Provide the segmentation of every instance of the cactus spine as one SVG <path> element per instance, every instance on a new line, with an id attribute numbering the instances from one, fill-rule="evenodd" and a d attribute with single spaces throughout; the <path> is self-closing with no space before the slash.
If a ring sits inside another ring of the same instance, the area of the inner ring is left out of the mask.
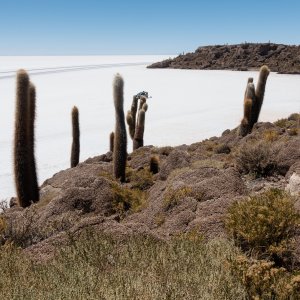
<path id="1" fill-rule="evenodd" d="M 29 89 L 29 94 L 28 113 L 29 117 L 28 118 L 28 145 L 29 167 L 29 176 L 30 186 L 29 184 L 30 192 L 30 199 L 34 202 L 38 202 L 39 200 L 39 189 L 37 176 L 36 169 L 36 165 L 34 152 L 34 146 L 35 140 L 34 129 L 36 110 L 36 91 L 35 86 L 31 83 L 30 82 Z"/>
<path id="2" fill-rule="evenodd" d="M 123 94 L 124 81 L 120 74 L 117 74 L 114 79 L 113 84 L 113 94 L 115 110 L 115 129 L 114 140 L 113 163 L 113 169 L 115 178 L 120 179 L 121 182 L 125 182 L 125 174 L 127 155 L 127 138 L 123 105 L 124 101 Z"/>
<path id="3" fill-rule="evenodd" d="M 152 157 L 151 155 L 150 162 L 150 172 L 153 174 L 157 174 L 159 171 L 159 157 L 155 155 L 153 155 Z"/>
<path id="4" fill-rule="evenodd" d="M 79 118 L 79 112 L 77 107 L 75 105 L 72 110 L 72 115 L 71 113 L 72 119 L 72 135 L 73 141 L 72 139 L 71 158 L 71 168 L 75 167 L 77 166 L 79 162 L 80 150 L 80 137 Z"/>
<path id="5" fill-rule="evenodd" d="M 29 207 L 32 201 L 38 201 L 38 187 L 36 177 L 34 154 L 34 130 L 35 108 L 35 90 L 32 84 L 31 87 L 29 77 L 25 70 L 20 70 L 17 72 L 16 93 L 16 104 L 15 123 L 14 146 L 14 165 L 15 183 L 18 201 L 19 205 L 22 207 Z"/>
<path id="6" fill-rule="evenodd" d="M 111 132 L 110 135 L 110 151 L 113 152 L 114 150 L 114 132 Z"/>

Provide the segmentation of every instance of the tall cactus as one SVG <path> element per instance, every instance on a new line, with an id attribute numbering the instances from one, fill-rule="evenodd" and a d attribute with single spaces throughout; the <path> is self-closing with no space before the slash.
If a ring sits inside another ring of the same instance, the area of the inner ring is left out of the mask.
<path id="1" fill-rule="evenodd" d="M 110 151 L 113 152 L 114 150 L 114 132 L 112 132 L 111 131 L 109 140 L 110 142 Z"/>
<path id="2" fill-rule="evenodd" d="M 250 79 L 249 77 L 247 87 L 245 92 L 244 101 L 244 115 L 239 128 L 239 135 L 244 137 L 245 136 L 249 133 L 251 132 L 252 128 L 250 125 L 252 106 L 254 100 L 255 102 L 255 89 L 254 85 Z"/>
<path id="3" fill-rule="evenodd" d="M 114 79 L 113 84 L 113 94 L 115 110 L 115 123 L 114 140 L 113 163 L 113 169 L 115 178 L 120 179 L 121 182 L 125 182 L 125 174 L 127 155 L 127 138 L 123 106 L 124 100 L 123 93 L 124 83 L 123 79 L 120 74 L 117 74 Z"/>
<path id="4" fill-rule="evenodd" d="M 146 102 L 147 98 L 145 96 L 141 96 L 139 99 L 137 96 L 134 96 L 131 108 L 132 109 L 127 112 L 126 120 L 129 128 L 129 132 L 131 137 L 133 141 L 133 150 L 138 149 L 138 148 L 143 146 L 144 143 L 143 140 L 145 121 L 145 111 L 146 113 L 148 107 Z M 137 108 L 139 105 L 138 113 L 137 112 Z M 140 100 L 140 101 L 138 106 L 138 100 Z"/>
<path id="5" fill-rule="evenodd" d="M 258 121 L 263 101 L 265 90 L 266 83 L 268 76 L 270 72 L 269 68 L 266 66 L 262 66 L 260 70 L 259 77 L 256 90 L 253 82 L 253 78 L 248 78 L 247 86 L 244 97 L 244 116 L 241 122 L 239 129 L 239 135 L 244 136 L 251 132 L 254 125 Z"/>
<path id="6" fill-rule="evenodd" d="M 29 90 L 29 83 L 30 85 L 29 77 L 25 70 L 20 70 L 17 72 L 16 85 L 16 102 L 15 123 L 14 146 L 14 170 L 16 191 L 19 205 L 22 207 L 26 207 L 30 206 L 31 202 L 31 193 L 28 168 L 29 168 L 28 157 L 29 148 L 28 145 L 28 128 L 29 120 L 28 116 Z"/>
<path id="7" fill-rule="evenodd" d="M 139 148 L 144 146 L 144 136 L 145 118 L 145 114 L 148 108 L 147 102 L 146 104 L 145 101 L 143 105 L 141 108 L 138 113 L 138 117 L 136 125 L 135 133 L 133 141 L 133 150 L 135 150 Z"/>
<path id="8" fill-rule="evenodd" d="M 34 151 L 35 138 L 34 131 L 36 111 L 36 90 L 34 84 L 30 83 L 29 87 L 29 91 L 28 114 L 28 149 L 29 177 L 30 185 L 29 183 L 30 193 L 30 199 L 34 202 L 38 202 L 39 200 L 39 191 L 38 180 L 36 170 L 36 165 Z"/>
<path id="9" fill-rule="evenodd" d="M 79 112 L 77 107 L 75 105 L 72 110 L 72 115 L 71 113 L 72 119 L 72 139 L 71 158 L 71 168 L 75 167 L 77 166 L 79 162 L 80 150 L 80 137 L 79 118 Z"/>
<path id="10" fill-rule="evenodd" d="M 258 121 L 261 109 L 263 102 L 265 91 L 266 84 L 270 71 L 268 67 L 266 66 L 262 66 L 260 70 L 258 82 L 257 81 L 257 86 L 255 92 L 255 100 L 252 105 L 252 109 L 250 125 L 252 129 L 254 124 Z"/>

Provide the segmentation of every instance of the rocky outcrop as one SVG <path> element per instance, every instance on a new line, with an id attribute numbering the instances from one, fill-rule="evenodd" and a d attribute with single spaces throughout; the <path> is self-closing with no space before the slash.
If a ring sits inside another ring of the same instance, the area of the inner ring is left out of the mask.
<path id="1" fill-rule="evenodd" d="M 267 65 L 272 72 L 277 72 L 285 74 L 300 74 L 300 46 L 293 46 L 280 44 L 266 43 L 259 44 L 251 43 L 243 43 L 245 44 L 231 45 L 220 45 L 199 47 L 195 52 L 177 56 L 176 58 L 166 60 L 152 64 L 147 68 L 164 68 L 187 69 L 220 70 L 237 70 L 242 71 L 259 69 L 263 65 Z"/>

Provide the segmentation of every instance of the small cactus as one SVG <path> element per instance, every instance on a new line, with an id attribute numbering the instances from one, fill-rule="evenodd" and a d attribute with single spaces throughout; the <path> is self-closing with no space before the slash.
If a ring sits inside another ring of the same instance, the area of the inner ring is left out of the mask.
<path id="1" fill-rule="evenodd" d="M 39 200 L 39 191 L 38 180 L 36 170 L 36 165 L 34 151 L 35 136 L 34 135 L 34 127 L 36 111 L 36 91 L 35 86 L 31 83 L 30 82 L 29 89 L 29 93 L 28 114 L 29 114 L 28 121 L 28 143 L 29 169 L 30 175 L 29 173 L 30 191 L 30 199 L 34 202 L 38 202 Z"/>
<path id="2" fill-rule="evenodd" d="M 150 172 L 153 174 L 157 174 L 159 171 L 159 157 L 157 155 L 153 155 L 152 157 L 151 155 L 150 162 Z"/>
<path id="3" fill-rule="evenodd" d="M 110 140 L 109 138 L 110 142 L 110 151 L 113 152 L 114 150 L 114 132 L 111 132 L 110 135 Z"/>
<path id="4" fill-rule="evenodd" d="M 80 150 L 80 137 L 79 118 L 79 112 L 77 107 L 75 105 L 72 110 L 72 115 L 71 113 L 72 121 L 72 138 L 71 157 L 71 168 L 75 167 L 77 166 L 79 162 Z"/>
<path id="5" fill-rule="evenodd" d="M 125 174 L 127 155 L 127 135 L 126 130 L 124 113 L 123 106 L 124 101 L 123 94 L 124 83 L 123 79 L 120 74 L 117 74 L 114 79 L 113 84 L 113 94 L 115 110 L 115 120 L 116 118 L 115 125 L 114 141 L 113 162 L 113 169 L 115 178 L 120 179 L 121 182 L 125 182 Z"/>

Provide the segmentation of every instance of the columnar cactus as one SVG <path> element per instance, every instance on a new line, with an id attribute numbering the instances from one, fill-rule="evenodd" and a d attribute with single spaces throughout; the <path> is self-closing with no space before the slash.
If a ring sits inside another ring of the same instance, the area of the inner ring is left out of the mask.
<path id="1" fill-rule="evenodd" d="M 144 103 L 141 109 L 139 109 L 138 115 L 135 132 L 133 142 L 133 150 L 135 150 L 139 148 L 144 146 L 144 142 L 143 135 L 144 137 L 145 118 L 145 114 L 148 108 L 147 103 L 144 102 Z"/>
<path id="2" fill-rule="evenodd" d="M 266 66 L 262 66 L 260 70 L 259 77 L 257 84 L 257 86 L 255 92 L 255 98 L 256 100 L 254 104 L 253 102 L 252 112 L 251 125 L 253 126 L 258 121 L 261 109 L 263 102 L 265 91 L 266 84 L 270 71 L 268 67 Z"/>
<path id="3" fill-rule="evenodd" d="M 71 168 L 75 167 L 77 166 L 79 162 L 80 150 L 80 137 L 79 118 L 79 112 L 77 107 L 75 105 L 72 110 L 72 115 L 71 113 L 72 119 L 72 138 L 71 157 Z"/>
<path id="4" fill-rule="evenodd" d="M 34 131 L 34 127 L 36 111 L 36 91 L 35 86 L 31 83 L 30 82 L 29 89 L 29 93 L 28 114 L 29 114 L 28 119 L 28 145 L 29 167 L 29 172 L 30 172 L 29 176 L 30 186 L 29 184 L 30 192 L 30 199 L 34 202 L 38 202 L 39 200 L 39 191 L 38 180 L 36 170 L 36 165 L 34 151 L 35 138 Z"/>
<path id="5" fill-rule="evenodd" d="M 110 135 L 109 141 L 110 147 L 110 151 L 113 152 L 114 148 L 114 132 L 111 132 Z"/>
<path id="6" fill-rule="evenodd" d="M 113 84 L 113 94 L 115 110 L 115 123 L 114 140 L 113 163 L 113 169 L 115 178 L 120 179 L 121 182 L 125 182 L 125 174 L 127 155 L 127 138 L 123 105 L 124 101 L 123 94 L 124 83 L 123 79 L 120 74 L 117 74 L 114 79 Z"/>
<path id="7" fill-rule="evenodd" d="M 36 188 L 37 183 L 32 181 L 35 171 L 31 168 L 35 168 L 33 148 L 34 148 L 34 117 L 35 113 L 34 110 L 35 106 L 34 103 L 35 98 L 33 86 L 30 89 L 30 82 L 29 77 L 25 70 L 20 70 L 17 72 L 16 93 L 16 102 L 15 123 L 14 146 L 14 170 L 16 191 L 18 200 L 18 204 L 22 207 L 29 207 L 32 201 L 38 201 L 38 196 L 33 196 L 34 192 L 38 192 Z"/>
<path id="8" fill-rule="evenodd" d="M 265 90 L 266 82 L 270 71 L 267 66 L 262 66 L 260 70 L 259 77 L 256 90 L 253 82 L 253 78 L 248 78 L 247 88 L 246 88 L 244 100 L 244 116 L 241 123 L 239 130 L 239 135 L 244 136 L 251 132 L 254 125 L 258 121 L 263 101 Z"/>
<path id="9" fill-rule="evenodd" d="M 247 134 L 251 132 L 252 127 L 250 127 L 251 113 L 253 101 L 255 101 L 255 89 L 254 84 L 250 81 L 248 80 L 247 88 L 246 88 L 244 100 L 244 116 L 241 122 L 239 130 L 239 134 L 242 136 L 246 136 Z"/>
<path id="10" fill-rule="evenodd" d="M 127 112 L 126 120 L 129 128 L 129 132 L 131 137 L 133 141 L 133 150 L 138 149 L 138 148 L 143 146 L 144 124 L 145 126 L 145 111 L 146 113 L 148 107 L 146 102 L 147 98 L 143 96 L 140 97 L 140 100 L 138 112 L 137 116 L 136 116 L 139 98 L 135 96 L 134 95 L 131 110 Z"/>

